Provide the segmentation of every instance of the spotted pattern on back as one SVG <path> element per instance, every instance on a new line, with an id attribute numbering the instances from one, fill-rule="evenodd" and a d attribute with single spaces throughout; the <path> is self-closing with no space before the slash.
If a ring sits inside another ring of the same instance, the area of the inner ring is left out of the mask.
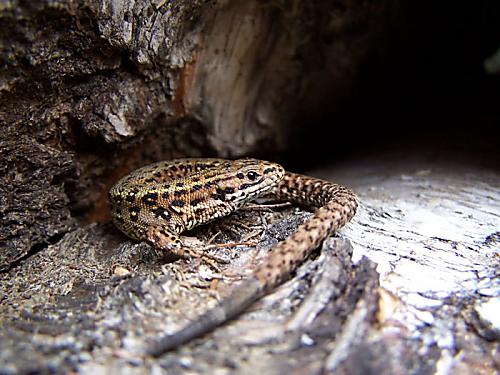
<path id="1" fill-rule="evenodd" d="M 109 196 L 112 208 L 112 217 L 116 226 L 130 237 L 139 240 L 144 239 L 150 226 L 161 226 L 176 233 L 181 233 L 194 227 L 227 215 L 236 210 L 249 201 L 267 192 L 283 178 L 284 170 L 279 164 L 253 159 L 242 159 L 231 161 L 220 159 L 181 159 L 171 162 L 159 162 L 139 169 L 119 181 L 110 191 Z"/>

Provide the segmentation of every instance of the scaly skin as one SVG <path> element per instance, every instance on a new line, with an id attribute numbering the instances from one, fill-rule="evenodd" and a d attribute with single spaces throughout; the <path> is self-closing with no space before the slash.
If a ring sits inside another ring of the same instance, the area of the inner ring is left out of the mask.
<path id="1" fill-rule="evenodd" d="M 131 238 L 145 241 L 159 249 L 181 255 L 183 245 L 178 235 L 184 231 L 232 213 L 246 203 L 262 195 L 270 194 L 279 199 L 317 208 L 314 214 L 289 237 L 271 249 L 269 255 L 250 277 L 234 288 L 232 293 L 218 305 L 175 334 L 163 337 L 149 349 L 151 355 L 158 356 L 212 330 L 218 326 L 242 313 L 246 308 L 266 293 L 289 278 L 292 271 L 327 237 L 339 229 L 353 217 L 357 208 L 357 198 L 352 191 L 342 186 L 318 179 L 284 171 L 278 164 L 252 159 L 243 159 L 232 161 L 221 159 L 180 159 L 175 161 L 157 163 L 138 169 L 118 182 L 110 191 L 113 221 L 118 228 Z"/>

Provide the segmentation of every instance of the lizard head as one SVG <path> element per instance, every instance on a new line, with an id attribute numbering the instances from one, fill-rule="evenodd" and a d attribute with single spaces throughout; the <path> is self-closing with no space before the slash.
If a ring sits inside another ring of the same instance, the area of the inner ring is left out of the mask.
<path id="1" fill-rule="evenodd" d="M 284 168 L 278 164 L 266 161 L 246 158 L 233 161 L 227 164 L 226 177 L 218 182 L 218 192 L 221 193 L 223 200 L 227 202 L 232 202 L 239 206 L 268 192 L 281 181 L 284 176 L 285 172 Z"/>

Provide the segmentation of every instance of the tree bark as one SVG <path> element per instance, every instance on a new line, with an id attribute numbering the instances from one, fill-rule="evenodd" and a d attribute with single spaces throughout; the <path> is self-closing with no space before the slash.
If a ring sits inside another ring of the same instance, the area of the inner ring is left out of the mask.
<path id="1" fill-rule="evenodd" d="M 310 98 L 310 91 L 319 94 L 333 84 L 348 90 L 356 78 L 353 72 L 376 47 L 369 42 L 382 34 L 381 22 L 390 16 L 390 0 L 356 5 L 350 3 L 334 5 L 327 1 L 313 3 L 260 1 L 180 1 L 70 1 L 55 4 L 49 1 L 36 3 L 8 2 L 0 11 L 2 23 L 2 86 L 0 119 L 6 131 L 1 135 L 0 144 L 2 159 L 2 212 L 0 268 L 4 270 L 27 254 L 60 239 L 63 233 L 75 228 L 81 216 L 85 222 L 107 219 L 106 196 L 108 188 L 121 176 L 138 166 L 154 161 L 183 156 L 206 156 L 277 155 L 294 131 L 291 120 L 322 104 Z M 362 22 L 365 26 L 364 32 L 348 32 L 353 25 Z M 335 96 L 328 105 L 340 105 Z"/>
<path id="2" fill-rule="evenodd" d="M 218 242 L 256 241 L 256 246 L 237 250 L 229 248 L 209 251 L 217 260 L 197 259 L 166 263 L 149 246 L 129 241 L 110 224 L 106 197 L 110 186 L 134 168 L 153 161 L 190 156 L 238 157 L 244 155 L 274 158 L 291 149 L 298 137 L 306 133 L 322 139 L 324 130 L 313 119 L 320 113 L 335 114 L 348 100 L 370 67 L 381 59 L 397 28 L 398 2 L 394 0 L 358 1 L 126 1 L 6 1 L 0 7 L 1 40 L 0 143 L 0 373 L 131 371 L 215 372 L 312 373 L 334 372 L 427 373 L 444 370 L 490 373 L 498 368 L 498 322 L 488 313 L 498 305 L 498 242 L 500 183 L 497 175 L 484 170 L 471 171 L 464 188 L 462 169 L 430 175 L 426 163 L 408 164 L 398 169 L 386 159 L 375 176 L 354 177 L 349 172 L 374 168 L 372 159 L 317 173 L 350 186 L 361 195 L 362 208 L 353 222 L 298 269 L 294 278 L 261 301 L 240 318 L 174 353 L 155 361 L 143 353 L 149 342 L 167 332 L 173 333 L 226 295 L 234 283 L 251 271 L 275 241 L 284 238 L 309 214 L 295 208 L 242 211 L 228 221 L 195 230 L 193 234 L 208 242 L 218 232 Z M 330 130 L 340 130 L 334 120 Z M 445 217 L 449 225 L 439 227 Z"/>

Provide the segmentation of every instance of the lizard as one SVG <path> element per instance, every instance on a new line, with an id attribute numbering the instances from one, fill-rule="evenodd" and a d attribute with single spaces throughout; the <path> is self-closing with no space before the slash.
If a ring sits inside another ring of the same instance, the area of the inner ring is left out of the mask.
<path id="1" fill-rule="evenodd" d="M 316 208 L 314 214 L 298 227 L 292 235 L 275 245 L 249 278 L 243 280 L 227 297 L 175 334 L 164 336 L 150 346 L 148 353 L 156 357 L 210 331 L 241 314 L 255 301 L 289 278 L 294 269 L 327 237 L 347 223 L 355 215 L 358 204 L 357 196 L 349 189 L 340 185 L 319 179 L 286 171 L 280 164 L 249 158 L 232 160 L 209 158 L 194 159 L 188 158 L 155 163 L 141 168 L 122 178 L 109 191 L 112 221 L 123 233 L 132 239 L 145 241 L 156 249 L 182 256 L 184 245 L 180 236 L 185 231 L 227 215 L 241 208 L 244 204 L 262 196 L 272 196 L 277 199 Z"/>

